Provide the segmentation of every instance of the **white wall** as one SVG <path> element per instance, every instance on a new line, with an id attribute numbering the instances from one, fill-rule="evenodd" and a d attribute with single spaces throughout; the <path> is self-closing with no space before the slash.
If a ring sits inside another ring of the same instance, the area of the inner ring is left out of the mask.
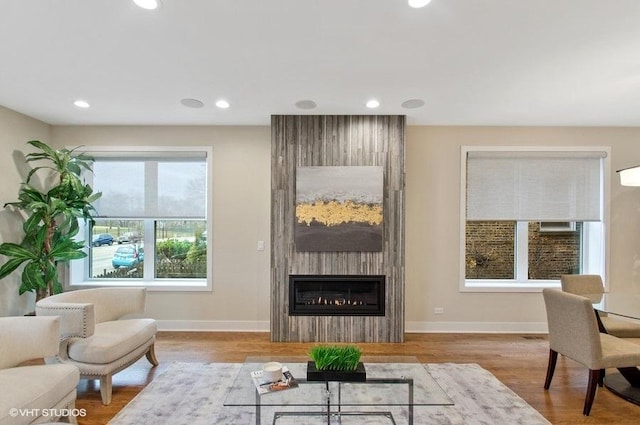
<path id="1" fill-rule="evenodd" d="M 1 172 L 0 185 L 0 206 L 17 200 L 20 183 L 25 179 L 28 172 L 23 160 L 25 154 L 29 152 L 26 142 L 33 140 L 38 140 L 48 143 L 50 136 L 50 127 L 44 123 L 0 106 L 0 168 Z M 18 271 L 0 281 L 0 316 L 15 315 L 21 315 L 34 310 L 34 297 L 31 293 L 18 296 L 18 290 L 20 279 L 20 272 Z M 20 216 L 7 209 L 0 209 L 0 243 L 8 242 L 19 243 L 22 239 L 22 233 Z"/>
<path id="2" fill-rule="evenodd" d="M 460 145 L 560 145 L 611 146 L 611 169 L 615 170 L 640 163 L 640 128 L 505 128 L 483 127 L 411 127 L 407 128 L 406 201 L 407 206 L 406 263 L 407 304 L 406 309 L 407 331 L 544 331 L 547 322 L 540 293 L 459 293 L 459 223 Z M 269 127 L 55 127 L 51 131 L 51 142 L 58 146 L 93 145 L 213 145 L 214 176 L 213 247 L 214 263 L 213 292 L 176 293 L 152 292 L 148 298 L 148 311 L 166 328 L 242 330 L 260 329 L 268 330 L 269 306 L 270 132 Z M 616 174 L 612 171 L 611 184 L 610 286 L 612 290 L 640 292 L 640 189 L 620 187 Z M 29 139 L 48 137 L 48 126 L 0 107 L 0 166 L 9 172 L 0 182 L 0 199 L 4 203 L 15 199 L 20 181 L 11 154 Z M 18 290 L 7 290 L 6 282 L 0 282 L 2 297 L 0 314 L 21 314 L 5 294 L 15 295 Z M 0 214 L 0 238 L 8 241 L 16 229 Z M 256 249 L 258 240 L 266 241 L 267 250 L 261 252 Z M 444 307 L 444 315 L 433 315 L 433 307 Z"/>
<path id="3" fill-rule="evenodd" d="M 53 127 L 52 136 L 55 146 L 99 145 L 161 146 L 174 145 L 197 146 L 213 146 L 213 292 L 147 292 L 147 311 L 152 317 L 161 320 L 161 328 L 169 329 L 199 328 L 203 329 L 268 330 L 269 313 L 270 257 L 270 127 L 83 127 Z M 265 241 L 265 251 L 257 251 L 258 241 Z"/>
<path id="4" fill-rule="evenodd" d="M 582 128 L 537 128 L 455 127 L 408 127 L 407 136 L 406 192 L 407 218 L 406 250 L 407 254 L 406 271 L 407 299 L 406 312 L 407 330 L 457 331 L 515 331 L 520 330 L 545 331 L 546 319 L 541 293 L 459 293 L 460 187 L 460 149 L 462 145 L 581 146 L 611 146 L 611 169 L 615 170 L 640 163 L 640 129 Z M 611 290 L 640 292 L 640 188 L 622 188 L 613 170 L 611 180 L 611 211 L 610 260 L 609 281 Z M 435 307 L 444 308 L 444 314 L 436 316 L 433 312 Z"/>

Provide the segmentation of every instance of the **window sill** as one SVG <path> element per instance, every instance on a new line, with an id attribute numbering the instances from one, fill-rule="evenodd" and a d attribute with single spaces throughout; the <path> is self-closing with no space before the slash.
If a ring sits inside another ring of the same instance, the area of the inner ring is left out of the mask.
<path id="1" fill-rule="evenodd" d="M 560 288 L 560 280 L 541 280 L 524 282 L 512 280 L 466 280 L 461 283 L 460 292 L 487 292 L 520 293 L 524 293 L 528 292 L 535 293 L 541 292 L 545 288 Z"/>
<path id="2" fill-rule="evenodd" d="M 154 292 L 171 291 L 187 292 L 212 291 L 212 285 L 208 279 L 177 280 L 179 279 L 150 281 L 140 280 L 123 280 L 105 279 L 99 280 L 95 279 L 71 284 L 67 286 L 67 289 L 85 289 L 97 287 L 146 287 L 148 291 Z"/>

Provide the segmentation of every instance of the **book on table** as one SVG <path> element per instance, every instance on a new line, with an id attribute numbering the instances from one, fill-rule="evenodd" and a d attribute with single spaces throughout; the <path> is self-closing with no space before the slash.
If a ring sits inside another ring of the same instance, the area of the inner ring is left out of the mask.
<path id="1" fill-rule="evenodd" d="M 275 382 L 266 382 L 263 378 L 263 370 L 258 370 L 251 372 L 251 377 L 258 393 L 261 395 L 290 389 L 298 387 L 298 384 L 289 369 L 285 366 L 282 370 L 283 371 L 281 379 Z"/>

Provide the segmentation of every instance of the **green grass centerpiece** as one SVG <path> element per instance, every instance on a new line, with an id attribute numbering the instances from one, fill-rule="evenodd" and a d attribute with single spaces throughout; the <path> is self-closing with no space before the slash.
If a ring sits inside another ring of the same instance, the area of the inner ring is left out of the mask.
<path id="1" fill-rule="evenodd" d="M 308 362 L 307 373 L 307 381 L 343 381 L 341 382 L 355 381 L 359 382 L 366 381 L 366 372 L 363 364 L 360 360 L 363 351 L 358 347 L 351 345 L 319 345 L 314 347 L 310 350 L 309 355 L 312 360 Z"/>

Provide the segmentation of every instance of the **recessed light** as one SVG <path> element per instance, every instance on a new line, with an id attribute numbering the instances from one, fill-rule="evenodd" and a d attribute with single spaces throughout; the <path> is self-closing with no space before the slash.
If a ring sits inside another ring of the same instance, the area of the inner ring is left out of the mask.
<path id="1" fill-rule="evenodd" d="M 298 109 L 302 109 L 306 110 L 313 109 L 317 107 L 317 105 L 314 101 L 310 100 L 301 100 L 297 102 L 296 101 L 295 105 Z"/>
<path id="2" fill-rule="evenodd" d="M 202 101 L 195 99 L 189 98 L 185 98 L 180 101 L 182 105 L 183 105 L 190 108 L 202 108 L 204 105 Z"/>
<path id="3" fill-rule="evenodd" d="M 77 100 L 73 102 L 76 107 L 83 108 L 89 108 L 90 106 L 91 105 L 87 102 L 83 100 Z"/>
<path id="4" fill-rule="evenodd" d="M 366 107 L 371 109 L 376 108 L 380 106 L 380 102 L 379 101 L 375 99 L 372 99 L 366 102 Z"/>
<path id="5" fill-rule="evenodd" d="M 427 5 L 432 1 L 430 0 L 408 0 L 408 3 L 410 7 L 415 8 L 421 8 Z"/>
<path id="6" fill-rule="evenodd" d="M 228 101 L 222 99 L 220 100 L 219 100 L 215 103 L 218 108 L 225 109 L 230 107 L 230 105 Z"/>
<path id="7" fill-rule="evenodd" d="M 425 104 L 424 100 L 420 99 L 410 99 L 405 101 L 400 105 L 404 108 L 409 109 L 413 109 L 421 107 Z"/>
<path id="8" fill-rule="evenodd" d="M 144 9 L 151 10 L 157 9 L 159 6 L 159 0 L 133 0 L 136 5 Z"/>

